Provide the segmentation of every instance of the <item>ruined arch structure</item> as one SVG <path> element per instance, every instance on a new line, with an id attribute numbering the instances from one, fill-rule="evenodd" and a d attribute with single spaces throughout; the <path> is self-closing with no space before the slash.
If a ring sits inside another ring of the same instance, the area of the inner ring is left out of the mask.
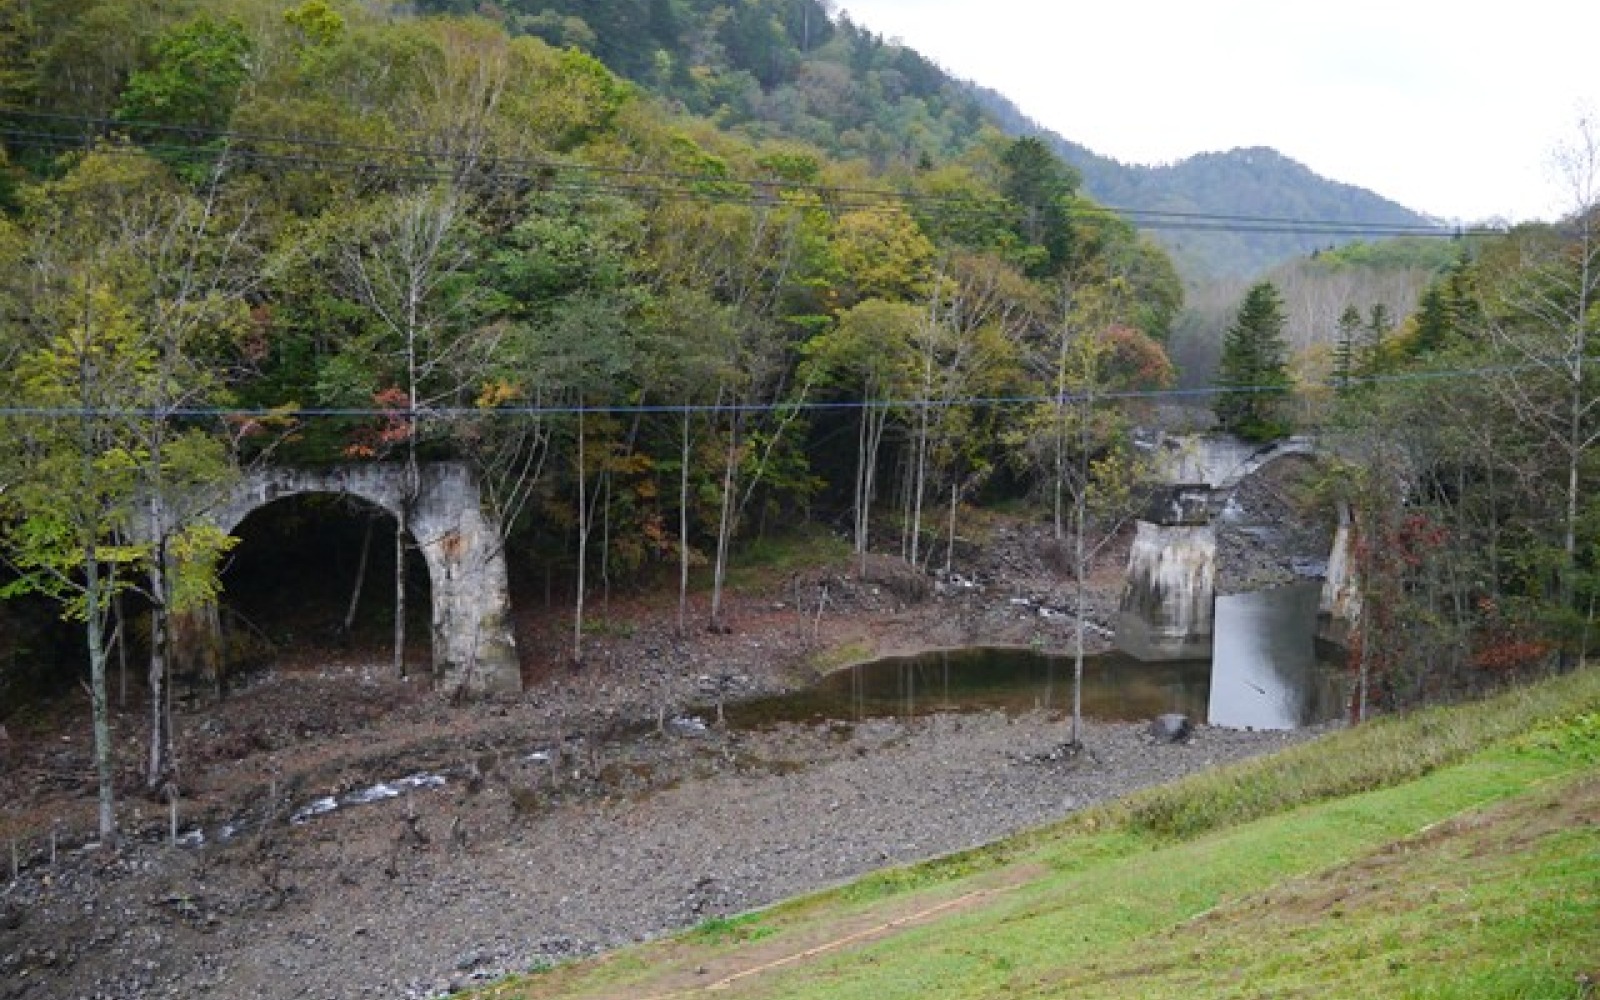
<path id="1" fill-rule="evenodd" d="M 463 463 L 423 463 L 418 492 L 409 510 L 408 526 L 426 562 L 431 578 L 433 667 L 435 676 L 446 689 L 477 695 L 520 691 L 520 672 L 510 620 L 509 590 L 500 532 L 483 511 L 477 480 Z M 405 468 L 399 464 L 369 463 L 316 468 L 270 467 L 247 472 L 206 518 L 229 534 L 252 512 L 276 500 L 300 494 L 345 494 L 370 502 L 398 518 L 405 495 Z"/>
<path id="2" fill-rule="evenodd" d="M 1317 439 L 1300 435 L 1261 445 L 1226 434 L 1197 434 L 1160 438 L 1153 444 L 1156 473 L 1166 488 L 1158 492 L 1148 512 L 1138 520 L 1119 612 L 1117 646 L 1143 660 L 1185 659 L 1210 656 L 1214 637 L 1217 540 L 1213 520 L 1242 482 L 1275 461 L 1294 454 L 1315 459 L 1325 453 Z M 1337 633 L 1353 613 L 1348 524 L 1342 522 L 1329 559 L 1320 610 L 1329 633 Z"/>

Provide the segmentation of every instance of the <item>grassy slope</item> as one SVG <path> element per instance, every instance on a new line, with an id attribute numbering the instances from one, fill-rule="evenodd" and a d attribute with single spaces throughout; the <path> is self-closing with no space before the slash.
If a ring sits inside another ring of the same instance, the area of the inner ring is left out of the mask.
<path id="1" fill-rule="evenodd" d="M 1340 996 L 1345 997 L 1588 997 L 1579 977 L 1600 978 L 1600 671 L 1591 670 L 1491 701 L 1372 725 L 1143 795 L 994 847 L 890 872 L 758 914 L 710 923 L 679 938 L 497 985 L 482 995 L 501 998 L 692 996 L 714 986 L 714 996 L 863 998 Z"/>

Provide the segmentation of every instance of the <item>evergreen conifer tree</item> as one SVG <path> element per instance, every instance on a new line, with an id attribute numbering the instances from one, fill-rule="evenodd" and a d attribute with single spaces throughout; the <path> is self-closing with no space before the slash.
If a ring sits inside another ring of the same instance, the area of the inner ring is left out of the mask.
<path id="1" fill-rule="evenodd" d="M 1348 389 L 1352 378 L 1361 364 L 1360 354 L 1361 346 L 1358 340 L 1361 334 L 1364 320 L 1354 305 L 1347 305 L 1340 317 L 1337 326 L 1338 333 L 1333 352 L 1332 376 L 1336 387 L 1342 392 Z"/>
<path id="2" fill-rule="evenodd" d="M 1291 382 L 1287 367 L 1287 344 L 1283 335 L 1286 318 L 1281 295 L 1272 283 L 1264 280 L 1249 289 L 1235 321 L 1226 332 L 1216 382 L 1220 391 L 1212 407 L 1223 429 L 1252 440 L 1266 440 L 1287 434 L 1290 428 L 1284 413 L 1284 392 Z"/>

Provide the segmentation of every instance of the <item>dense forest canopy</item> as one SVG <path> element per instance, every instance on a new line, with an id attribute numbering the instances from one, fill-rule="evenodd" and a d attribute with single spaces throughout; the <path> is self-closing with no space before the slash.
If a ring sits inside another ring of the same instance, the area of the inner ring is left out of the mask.
<path id="1" fill-rule="evenodd" d="M 33 594 L 82 625 L 99 710 L 117 597 L 134 590 L 160 616 L 182 616 L 216 599 L 215 565 L 230 546 L 196 512 L 251 463 L 458 459 L 475 467 L 514 567 L 559 566 L 576 594 L 570 658 L 581 663 L 588 582 L 710 575 L 714 628 L 731 548 L 776 519 L 821 522 L 851 535 L 856 552 L 889 551 L 933 569 L 974 501 L 1028 498 L 1052 508 L 1059 536 L 1112 530 L 1125 516 L 1140 464 L 1127 427 L 1176 376 L 1167 351 L 1185 294 L 1169 255 L 1084 194 L 1082 176 L 1038 137 L 1008 138 L 926 60 L 808 2 L 661 0 L 404 6 L 367 0 L 0 0 L 0 390 L 8 448 L 0 460 L 7 595 Z M 1329 488 L 1353 505 L 1373 608 L 1357 646 L 1378 695 L 1400 703 L 1441 682 L 1585 653 L 1596 588 L 1594 295 L 1600 274 L 1593 200 L 1577 197 L 1569 222 L 1433 249 L 1356 249 L 1318 256 L 1303 284 L 1272 291 L 1272 382 L 1229 389 L 1283 395 L 1266 426 L 1321 425 L 1349 435 Z M 160 693 L 152 692 L 151 788 L 161 787 L 172 764 Z M 1309 335 L 1280 366 L 1276 332 L 1319 295 Z M 150 628 L 151 686 L 163 682 L 166 627 Z M 1405 274 L 1397 287 L 1361 279 L 1313 296 L 1354 274 Z M 1597 176 L 1591 145 L 1574 176 Z"/>
<path id="2" fill-rule="evenodd" d="M 1199 154 L 1172 165 L 1138 166 L 1120 163 L 1042 128 L 1002 95 L 973 82 L 956 79 L 914 50 L 875 33 L 820 0 L 566 0 L 505 0 L 493 4 L 423 1 L 420 10 L 488 14 L 511 30 L 594 54 L 613 71 L 728 129 L 754 137 L 793 136 L 842 158 L 863 158 L 880 168 L 944 161 L 967 153 L 986 127 L 1014 136 L 1036 136 L 1082 176 L 1081 189 L 1097 201 L 1129 212 L 1172 255 L 1179 271 L 1192 281 L 1251 278 L 1291 258 L 1360 236 L 1434 228 L 1437 222 L 1365 190 L 1323 178 L 1273 150 L 1257 148 Z M 1314 227 L 1197 228 L 1181 223 L 1185 215 L 1312 220 Z M 1348 224 L 1342 232 L 1317 231 L 1329 223 Z M 1068 93 L 1063 101 L 1093 99 Z"/>
<path id="3" fill-rule="evenodd" d="M 1064 329 L 1115 347 L 1096 375 L 1108 385 L 1153 386 L 1170 377 L 1161 346 L 1183 294 L 1165 254 L 1079 194 L 1076 175 L 1038 142 L 979 130 L 953 158 L 931 144 L 912 167 L 839 156 L 788 131 L 743 128 L 690 91 L 723 77 L 664 65 L 665 99 L 574 46 L 558 47 L 511 16 L 422 16 L 385 4 L 238 0 L 220 3 L 7 2 L 0 9 L 5 166 L 0 227 L 0 351 L 8 437 L 3 498 L 11 592 L 43 595 L 84 626 L 99 707 L 116 597 L 132 588 L 162 616 L 205 606 L 228 540 L 206 532 L 194 512 L 250 462 L 462 459 L 476 467 L 514 562 L 562 565 L 579 595 L 570 656 L 582 660 L 584 576 L 597 568 L 609 580 L 704 563 L 720 589 L 731 546 L 777 513 L 853 519 L 863 552 L 892 510 L 895 545 L 920 564 L 933 552 L 934 505 L 1042 487 L 1051 466 L 986 398 L 1036 399 L 1038 435 L 1062 419 L 1054 345 Z M 743 59 L 775 37 L 818 47 L 856 36 L 846 24 L 777 22 L 752 3 L 701 20 L 660 4 L 632 8 L 656 31 L 713 31 L 702 44 Z M 168 763 L 156 694 L 148 782 L 159 788 Z M 151 629 L 152 685 L 160 683 L 167 625 Z M 775 62 L 748 70 L 776 80 L 795 68 Z M 663 64 L 656 49 L 613 57 Z M 912 61 L 896 86 L 922 86 Z M 904 59 L 874 42 L 863 56 Z M 828 443 L 858 438 L 854 455 Z"/>

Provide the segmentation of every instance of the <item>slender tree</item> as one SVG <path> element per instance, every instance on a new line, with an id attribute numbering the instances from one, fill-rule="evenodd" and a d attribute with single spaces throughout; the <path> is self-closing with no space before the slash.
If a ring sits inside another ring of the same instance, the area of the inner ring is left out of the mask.
<path id="1" fill-rule="evenodd" d="M 1600 442 L 1600 402 L 1591 342 L 1600 295 L 1600 126 L 1588 118 L 1580 122 L 1575 139 L 1557 151 L 1557 166 L 1572 198 L 1568 217 L 1557 227 L 1555 238 L 1521 242 L 1518 264 L 1494 308 L 1481 322 L 1494 350 L 1514 365 L 1492 383 L 1507 408 L 1558 461 L 1550 477 L 1558 503 L 1554 592 L 1560 617 L 1587 622 L 1587 613 L 1577 605 L 1582 517 L 1587 494 L 1585 477 L 1596 442 Z"/>
<path id="2" fill-rule="evenodd" d="M 110 843 L 116 835 L 113 750 L 107 688 L 107 667 L 111 634 L 108 624 L 114 598 L 149 559 L 149 546 L 128 543 L 138 504 L 139 438 L 126 411 L 157 362 L 144 343 L 135 316 L 104 286 L 73 275 L 59 287 L 60 296 L 46 306 L 57 328 L 37 347 L 25 354 L 10 379 L 13 397 L 50 414 L 47 419 L 12 420 L 4 453 L 6 488 L 0 495 L 7 521 L 5 555 L 19 576 L 3 593 L 40 592 L 61 603 L 64 616 L 83 623 L 88 661 L 98 808 L 97 825 L 102 842 Z"/>

